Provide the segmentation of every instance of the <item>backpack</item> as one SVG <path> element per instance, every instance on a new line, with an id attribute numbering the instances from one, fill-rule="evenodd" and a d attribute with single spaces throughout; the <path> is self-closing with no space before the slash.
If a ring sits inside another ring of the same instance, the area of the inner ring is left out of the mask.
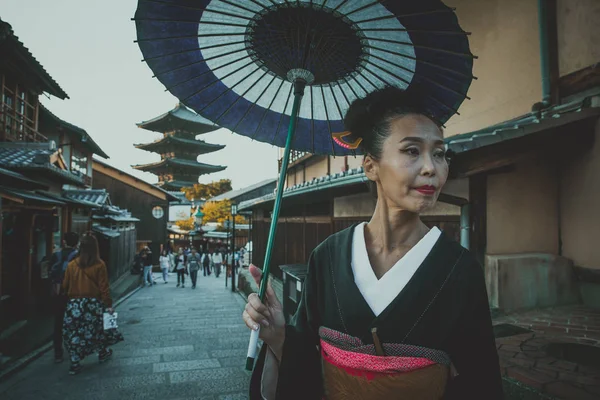
<path id="1" fill-rule="evenodd" d="M 203 262 L 203 266 L 205 267 L 209 267 L 210 265 L 210 258 L 208 254 L 208 253 L 204 255 Z"/>

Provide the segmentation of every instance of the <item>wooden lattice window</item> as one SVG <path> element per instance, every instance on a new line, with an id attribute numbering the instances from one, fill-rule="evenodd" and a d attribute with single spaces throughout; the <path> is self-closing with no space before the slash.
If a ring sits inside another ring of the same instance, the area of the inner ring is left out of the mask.
<path id="1" fill-rule="evenodd" d="M 19 84 L 5 76 L 2 76 L 1 98 L 0 109 L 0 139 L 11 141 L 24 141 L 33 142 L 46 141 L 47 139 L 37 131 L 38 125 L 38 108 L 39 106 L 37 94 L 28 91 L 24 86 Z"/>

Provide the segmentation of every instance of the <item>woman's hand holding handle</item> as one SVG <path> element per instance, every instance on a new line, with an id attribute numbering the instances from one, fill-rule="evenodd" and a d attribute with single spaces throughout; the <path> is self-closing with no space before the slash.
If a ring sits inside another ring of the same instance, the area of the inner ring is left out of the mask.
<path id="1" fill-rule="evenodd" d="M 256 331 L 260 328 L 259 338 L 263 340 L 271 349 L 280 361 L 283 349 L 283 344 L 285 340 L 285 320 L 282 306 L 273 289 L 270 282 L 268 282 L 264 302 L 260 301 L 259 297 L 256 293 L 252 293 L 248 298 L 248 302 L 243 313 L 243 318 L 248 328 Z M 249 270 L 257 285 L 261 284 L 262 271 L 254 265 L 250 265 Z"/>

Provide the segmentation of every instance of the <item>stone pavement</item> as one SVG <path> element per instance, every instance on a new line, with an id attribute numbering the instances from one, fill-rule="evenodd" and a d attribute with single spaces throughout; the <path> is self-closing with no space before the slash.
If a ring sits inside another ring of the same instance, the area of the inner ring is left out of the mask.
<path id="1" fill-rule="evenodd" d="M 172 399 L 231 400 L 246 399 L 250 375 L 244 368 L 249 334 L 241 319 L 241 315 L 245 302 L 239 295 L 224 287 L 224 277 L 198 277 L 198 287 L 193 291 L 188 278 L 185 290 L 175 287 L 176 276 L 171 273 L 170 282 L 165 285 L 155 273 L 158 284 L 154 287 L 142 289 L 117 307 L 120 329 L 126 340 L 114 346 L 114 355 L 112 360 L 102 365 L 98 364 L 96 356 L 90 356 L 83 361 L 84 370 L 77 376 L 68 376 L 69 362 L 54 366 L 52 352 L 48 352 L 21 371 L 0 384 L 0 399 L 7 400 L 83 399 L 88 400 L 111 399 Z"/>
<path id="2" fill-rule="evenodd" d="M 496 339 L 503 375 L 514 379 L 552 398 L 582 400 L 600 399 L 600 310 L 594 310 L 581 306 L 567 306 L 517 313 L 494 319 L 494 325 L 509 323 L 527 329 L 532 332 Z M 580 348 L 575 347 L 562 352 L 551 350 L 557 346 L 552 343 L 560 343 L 591 346 Z"/>

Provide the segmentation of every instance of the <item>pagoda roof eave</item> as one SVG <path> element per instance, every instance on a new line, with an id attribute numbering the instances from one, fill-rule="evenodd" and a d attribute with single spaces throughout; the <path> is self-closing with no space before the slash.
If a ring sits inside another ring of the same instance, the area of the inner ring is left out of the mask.
<path id="1" fill-rule="evenodd" d="M 164 159 L 158 162 L 146 164 L 138 165 L 132 165 L 132 168 L 143 171 L 150 172 L 153 170 L 158 169 L 162 167 L 166 168 L 171 167 L 177 167 L 191 170 L 191 171 L 203 173 L 209 173 L 221 171 L 227 168 L 224 166 L 212 165 L 184 159 L 168 158 L 170 159 Z"/>
<path id="2" fill-rule="evenodd" d="M 179 102 L 174 109 L 155 118 L 136 124 L 140 128 L 161 133 L 179 130 L 197 134 L 202 134 L 214 131 L 222 128 L 209 120 L 191 111 Z"/>
<path id="3" fill-rule="evenodd" d="M 150 143 L 135 144 L 134 146 L 139 149 L 147 151 L 160 153 L 160 149 L 171 144 L 178 144 L 192 147 L 199 152 L 198 155 L 218 151 L 226 147 L 225 145 L 220 145 L 212 144 L 199 140 L 195 140 L 180 138 L 173 136 L 167 136 Z"/>
<path id="4" fill-rule="evenodd" d="M 198 183 L 198 181 L 188 181 L 175 180 L 171 181 L 166 181 L 157 183 L 156 186 L 158 186 L 166 190 L 175 190 L 179 191 L 183 188 L 193 187 L 194 185 Z"/>

